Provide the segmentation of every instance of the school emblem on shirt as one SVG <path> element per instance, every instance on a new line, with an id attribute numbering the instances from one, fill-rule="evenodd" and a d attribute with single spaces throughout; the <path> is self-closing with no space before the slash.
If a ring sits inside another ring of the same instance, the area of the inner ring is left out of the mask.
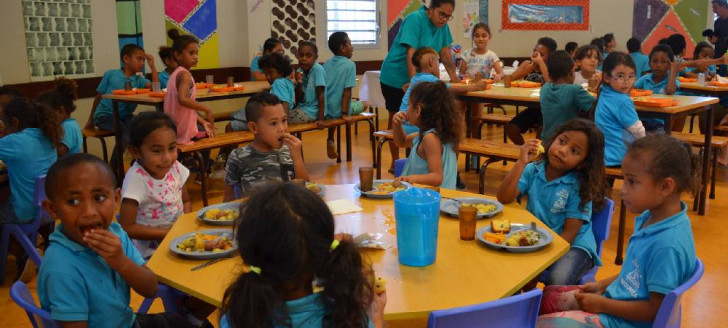
<path id="1" fill-rule="evenodd" d="M 558 198 L 556 200 L 552 206 L 551 211 L 552 213 L 556 213 L 563 212 L 565 209 L 569 195 L 569 191 L 566 188 L 559 190 L 556 194 Z"/>
<path id="2" fill-rule="evenodd" d="M 634 267 L 634 270 L 628 273 L 625 278 L 620 278 L 620 284 L 629 292 L 632 297 L 636 298 L 638 294 L 637 294 L 640 287 L 640 281 L 639 264 L 637 259 L 633 259 L 632 263 Z"/>

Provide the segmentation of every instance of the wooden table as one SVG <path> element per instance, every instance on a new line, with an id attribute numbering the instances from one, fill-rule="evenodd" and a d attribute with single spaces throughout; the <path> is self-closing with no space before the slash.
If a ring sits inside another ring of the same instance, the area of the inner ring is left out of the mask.
<path id="1" fill-rule="evenodd" d="M 395 246 L 387 250 L 362 250 L 363 255 L 371 260 L 378 275 L 387 279 L 387 294 L 388 300 L 385 313 L 387 319 L 426 317 L 431 311 L 490 301 L 511 295 L 568 251 L 569 245 L 556 234 L 553 243 L 538 252 L 515 254 L 488 248 L 478 241 L 460 241 L 459 236 L 459 224 L 455 218 L 441 217 L 439 225 L 438 254 L 434 264 L 426 267 L 411 267 L 399 265 L 397 254 L 393 201 L 362 198 L 353 190 L 353 184 L 326 186 L 326 200 L 349 199 L 363 208 L 363 212 L 336 216 L 336 231 L 356 235 L 365 232 L 377 232 L 383 235 L 382 240 Z M 147 265 L 157 276 L 159 281 L 219 307 L 226 288 L 242 270 L 241 261 L 238 257 L 222 261 L 194 272 L 189 269 L 204 262 L 179 258 L 169 251 L 169 241 L 183 234 L 193 231 L 216 228 L 200 223 L 194 218 L 195 214 L 186 214 L 179 218 Z M 513 203 L 505 206 L 504 211 L 497 218 L 508 218 L 511 222 L 528 223 L 535 220 L 539 226 L 546 227 L 520 205 Z M 485 197 L 475 194 L 441 189 L 444 197 Z M 478 228 L 490 224 L 490 219 L 478 221 Z"/>
<path id="2" fill-rule="evenodd" d="M 199 89 L 195 100 L 200 102 L 249 97 L 259 92 L 265 91 L 270 89 L 270 84 L 266 81 L 250 81 L 237 83 L 246 88 L 240 91 L 226 92 L 211 92 L 210 89 Z M 164 102 L 164 98 L 151 97 L 149 94 L 125 95 L 120 95 L 106 94 L 103 98 L 112 100 L 112 104 L 115 127 L 115 141 L 117 145 L 120 144 L 121 136 L 121 131 L 118 116 L 118 103 L 121 102 L 131 103 L 139 105 L 146 105 L 155 106 L 157 110 L 161 110 Z M 123 162 L 122 158 L 124 150 L 119 147 L 115 147 L 117 159 L 117 167 L 115 169 L 118 177 L 123 177 L 124 173 Z"/>
<path id="3" fill-rule="evenodd" d="M 681 90 L 708 96 L 712 96 L 716 97 L 726 95 L 728 95 L 728 87 L 724 87 L 712 86 L 707 84 L 703 85 L 699 84 L 696 82 L 680 82 L 680 88 Z"/>

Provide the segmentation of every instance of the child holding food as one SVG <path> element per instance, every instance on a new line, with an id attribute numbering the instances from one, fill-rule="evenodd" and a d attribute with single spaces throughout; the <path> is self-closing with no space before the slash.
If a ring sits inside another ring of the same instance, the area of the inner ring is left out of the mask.
<path id="1" fill-rule="evenodd" d="M 373 280 L 363 259 L 350 237 L 335 236 L 335 224 L 333 215 L 321 197 L 299 185 L 291 183 L 273 183 L 257 190 L 247 203 L 246 210 L 234 229 L 238 247 L 238 253 L 246 266 L 243 271 L 228 287 L 224 294 L 221 311 L 220 327 L 383 327 L 386 293 L 380 280 Z M 314 281 L 322 291 L 314 293 Z"/>
<path id="2" fill-rule="evenodd" d="M 108 164 L 93 155 L 83 154 L 73 154 L 62 158 L 48 170 L 45 185 L 47 199 L 43 201 L 44 208 L 54 219 L 62 221 L 50 236 L 50 244 L 45 253 L 38 278 L 37 289 L 42 308 L 50 313 L 52 319 L 59 322 L 62 326 L 97 327 L 193 327 L 185 318 L 167 313 L 151 314 L 135 314 L 129 306 L 131 288 L 143 297 L 155 296 L 158 284 L 155 274 L 144 265 L 145 261 L 121 226 L 112 220 L 120 198 L 114 174 Z"/>
<path id="3" fill-rule="evenodd" d="M 260 93 L 251 97 L 246 104 L 245 113 L 249 130 L 254 134 L 254 141 L 247 146 L 233 150 L 227 159 L 225 181 L 226 185 L 224 197 L 225 202 L 235 200 L 234 188 L 238 187 L 241 195 L 249 194 L 255 189 L 269 182 L 282 181 L 286 182 L 295 179 L 308 180 L 308 175 L 303 160 L 302 141 L 286 131 L 288 127 L 288 116 L 281 103 L 280 99 L 271 93 Z"/>
<path id="4" fill-rule="evenodd" d="M 602 265 L 596 251 L 596 243 L 591 227 L 592 208 L 600 209 L 603 205 L 606 188 L 604 181 L 604 162 L 603 158 L 604 140 L 603 135 L 591 121 L 576 118 L 560 126 L 546 143 L 544 156 L 537 162 L 531 162 L 540 155 L 541 140 L 533 139 L 529 140 L 522 146 L 520 156 L 514 167 L 506 176 L 498 191 L 497 197 L 500 202 L 507 204 L 515 201 L 518 196 L 528 196 L 527 210 L 571 244 L 570 250 L 550 267 L 545 281 L 545 285 L 570 285 L 578 283 L 580 277 L 595 265 Z"/>

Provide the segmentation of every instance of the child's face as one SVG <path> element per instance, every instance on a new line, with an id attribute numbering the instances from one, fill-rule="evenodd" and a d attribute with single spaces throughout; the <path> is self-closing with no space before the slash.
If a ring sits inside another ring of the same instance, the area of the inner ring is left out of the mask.
<path id="1" fill-rule="evenodd" d="M 643 153 L 628 153 L 624 158 L 622 162 L 622 170 L 624 177 L 624 182 L 621 189 L 622 199 L 627 209 L 632 213 L 641 213 L 648 209 L 657 207 L 663 198 L 672 193 L 672 188 L 665 189 L 662 181 L 656 181 L 647 169 L 652 155 Z"/>
<path id="2" fill-rule="evenodd" d="M 182 53 L 175 53 L 175 57 L 178 64 L 184 67 L 188 68 L 197 66 L 198 62 L 198 58 L 199 47 L 197 43 L 192 42 L 185 47 Z"/>
<path id="3" fill-rule="evenodd" d="M 596 71 L 598 64 L 599 60 L 597 52 L 592 50 L 593 51 L 589 51 L 588 55 L 578 61 L 578 64 L 581 70 L 582 70 L 589 73 L 593 73 Z"/>
<path id="4" fill-rule="evenodd" d="M 340 50 L 340 55 L 347 58 L 351 58 L 353 56 L 354 48 L 348 36 L 345 40 L 345 42 L 342 46 Z"/>
<path id="5" fill-rule="evenodd" d="M 714 55 L 714 49 L 711 47 L 703 47 L 700 51 L 697 59 L 712 59 Z"/>
<path id="6" fill-rule="evenodd" d="M 141 72 L 143 70 L 145 62 L 145 52 L 141 50 L 136 50 L 129 55 L 123 56 L 124 67 L 133 73 Z"/>
<path id="7" fill-rule="evenodd" d="M 657 78 L 661 78 L 666 76 L 668 71 L 670 67 L 671 62 L 666 53 L 662 52 L 656 52 L 650 59 L 650 63 L 649 65 L 654 77 Z"/>
<path id="8" fill-rule="evenodd" d="M 433 25 L 437 28 L 441 28 L 445 26 L 449 20 L 453 18 L 454 8 L 452 4 L 446 3 L 442 3 L 439 7 L 427 9 L 429 19 Z"/>
<path id="9" fill-rule="evenodd" d="M 548 58 L 548 56 L 550 52 L 548 48 L 543 45 L 537 43 L 533 50 L 533 54 L 534 56 L 537 51 L 539 53 L 544 61 L 545 63 Z"/>
<path id="10" fill-rule="evenodd" d="M 264 56 L 265 54 L 276 53 L 283 54 L 283 49 L 281 44 L 279 43 L 278 43 L 269 51 L 268 52 L 264 52 Z"/>
<path id="11" fill-rule="evenodd" d="M 164 58 L 163 61 L 166 67 L 167 67 L 172 70 L 176 69 L 178 67 L 178 63 L 172 58 Z"/>
<path id="12" fill-rule="evenodd" d="M 277 69 L 271 67 L 267 67 L 263 69 L 265 76 L 268 82 L 271 84 L 277 79 L 283 76 L 282 75 Z"/>
<path id="13" fill-rule="evenodd" d="M 607 84 L 616 91 L 623 93 L 628 93 L 630 90 L 635 80 L 635 74 L 634 69 L 628 66 L 620 64 L 613 69 L 611 73 L 604 74 L 604 79 Z"/>
<path id="14" fill-rule="evenodd" d="M 473 36 L 473 42 L 477 48 L 482 49 L 486 48 L 489 41 L 491 37 L 489 33 L 483 28 L 478 28 L 475 32 Z"/>
<path id="15" fill-rule="evenodd" d="M 176 161 L 178 156 L 177 150 L 176 131 L 166 127 L 160 127 L 148 134 L 144 139 L 143 143 L 138 149 L 133 146 L 129 146 L 129 150 L 133 157 L 138 160 L 141 164 L 153 178 L 158 179 L 164 178 Z"/>
<path id="16" fill-rule="evenodd" d="M 560 171 L 569 171 L 582 165 L 589 151 L 587 135 L 583 132 L 579 131 L 565 131 L 556 137 L 552 144 L 549 147 L 548 151 L 549 166 Z"/>
<path id="17" fill-rule="evenodd" d="M 317 59 L 317 55 L 314 51 L 312 47 L 307 45 L 299 48 L 296 57 L 297 57 L 300 68 L 307 71 L 311 68 Z"/>
<path id="18" fill-rule="evenodd" d="M 407 111 L 409 124 L 414 126 L 418 126 L 419 117 L 421 112 L 421 107 L 422 106 L 413 104 L 412 100 L 412 96 L 410 95 Z"/>
<path id="19" fill-rule="evenodd" d="M 259 145 L 269 148 L 266 150 L 280 149 L 283 145 L 282 138 L 287 131 L 288 125 L 288 118 L 286 112 L 281 104 L 270 106 L 265 106 L 263 109 L 263 114 L 257 121 L 248 123 L 250 130 L 255 136 L 256 142 L 260 141 Z"/>
<path id="20" fill-rule="evenodd" d="M 83 236 L 93 229 L 107 229 L 113 219 L 120 197 L 119 189 L 116 188 L 107 170 L 95 163 L 83 162 L 68 169 L 58 176 L 53 198 L 43 201 L 43 206 L 54 219 L 60 219 L 63 224 L 63 233 L 70 239 L 79 244 L 84 245 Z"/>

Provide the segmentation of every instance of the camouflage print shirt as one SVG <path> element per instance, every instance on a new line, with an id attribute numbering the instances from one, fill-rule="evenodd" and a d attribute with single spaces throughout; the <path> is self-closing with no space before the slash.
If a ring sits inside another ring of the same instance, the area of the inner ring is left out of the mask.
<path id="1" fill-rule="evenodd" d="M 248 194 L 254 189 L 267 183 L 277 181 L 289 181 L 294 179 L 294 166 L 290 154 L 289 148 L 285 145 L 280 149 L 269 152 L 260 152 L 254 149 L 252 145 L 248 145 L 234 150 L 229 156 L 226 166 L 227 175 L 226 173 L 225 183 L 231 186 L 239 183 L 241 194 L 244 195 Z"/>

